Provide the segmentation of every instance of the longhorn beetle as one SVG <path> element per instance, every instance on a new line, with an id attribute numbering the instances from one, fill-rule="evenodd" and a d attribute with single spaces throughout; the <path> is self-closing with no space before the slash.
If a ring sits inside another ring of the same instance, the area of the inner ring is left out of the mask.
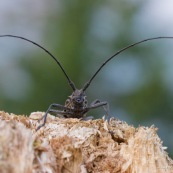
<path id="1" fill-rule="evenodd" d="M 0 35 L 0 37 L 11 37 L 24 40 L 33 44 L 37 46 L 46 52 L 49 56 L 55 60 L 55 61 L 59 66 L 67 79 L 67 80 L 73 91 L 72 95 L 68 97 L 66 101 L 64 106 L 59 104 L 54 104 L 56 103 L 51 104 L 48 109 L 39 121 L 43 119 L 43 123 L 42 124 L 38 126 L 36 130 L 38 130 L 45 125 L 48 113 L 53 113 L 60 117 L 69 118 L 80 118 L 84 120 L 92 119 L 94 117 L 86 117 L 86 114 L 89 110 L 94 109 L 99 107 L 103 107 L 106 113 L 106 115 L 109 115 L 109 107 L 107 102 L 101 102 L 101 101 L 97 99 L 93 101 L 88 107 L 85 92 L 86 90 L 90 85 L 93 80 L 103 67 L 111 60 L 119 54 L 126 50 L 144 42 L 161 39 L 173 39 L 173 37 L 156 37 L 145 39 L 135 43 L 123 48 L 115 53 L 104 62 L 89 80 L 89 81 L 85 83 L 84 87 L 81 89 L 77 89 L 72 81 L 67 74 L 65 70 L 61 64 L 57 59 L 56 57 L 52 55 L 49 51 L 40 45 L 35 42 L 23 37 L 14 35 Z M 56 110 L 53 108 L 56 108 L 60 110 Z"/>

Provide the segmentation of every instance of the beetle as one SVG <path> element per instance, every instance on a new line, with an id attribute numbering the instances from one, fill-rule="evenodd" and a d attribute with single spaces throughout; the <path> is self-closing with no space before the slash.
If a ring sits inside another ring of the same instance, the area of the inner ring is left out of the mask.
<path id="1" fill-rule="evenodd" d="M 149 41 L 161 39 L 173 39 L 173 37 L 169 36 L 168 37 L 162 36 L 164 37 L 158 37 L 148 38 L 134 43 L 123 48 L 115 53 L 110 57 L 106 59 L 106 61 L 102 63 L 102 65 L 98 68 L 94 74 L 85 84 L 81 89 L 77 89 L 75 85 L 71 79 L 70 79 L 65 70 L 57 58 L 46 49 L 42 46 L 35 42 L 24 37 L 13 35 L 0 35 L 0 37 L 11 37 L 23 40 L 31 43 L 35 45 L 45 51 L 58 65 L 62 71 L 68 82 L 73 91 L 72 93 L 65 102 L 65 105 L 57 104 L 55 103 L 51 104 L 45 113 L 39 120 L 39 121 L 43 120 L 43 123 L 38 126 L 36 130 L 38 130 L 45 125 L 48 113 L 52 113 L 59 117 L 68 118 L 79 118 L 83 120 L 88 120 L 93 118 L 92 116 L 86 117 L 86 113 L 92 109 L 98 108 L 99 107 L 103 107 L 106 113 L 107 117 L 109 116 L 109 107 L 108 102 L 104 101 L 101 101 L 97 99 L 90 104 L 88 105 L 85 92 L 86 90 L 90 85 L 93 80 L 104 66 L 111 60 L 121 53 L 128 49 L 133 47 L 139 44 Z"/>

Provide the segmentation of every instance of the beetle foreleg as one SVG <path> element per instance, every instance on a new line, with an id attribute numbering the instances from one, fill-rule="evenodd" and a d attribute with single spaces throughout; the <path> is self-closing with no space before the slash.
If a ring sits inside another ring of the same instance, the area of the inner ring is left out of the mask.
<path id="1" fill-rule="evenodd" d="M 59 104 L 51 104 L 45 114 L 38 120 L 40 122 L 43 118 L 43 123 L 37 127 L 36 132 L 38 130 L 45 125 L 47 118 L 47 114 L 50 112 L 54 112 L 62 115 L 66 114 L 68 113 L 66 113 L 62 111 L 52 109 L 52 107 L 56 107 L 61 109 L 64 110 L 64 109 L 69 110 L 68 114 L 71 114 L 73 113 L 70 113 L 71 109 Z"/>
<path id="2" fill-rule="evenodd" d="M 101 101 L 97 99 L 93 101 L 88 108 L 89 109 L 94 109 L 99 107 L 103 107 L 103 108 L 105 111 L 107 116 L 109 117 L 109 106 L 108 102 L 104 101 L 105 102 L 101 102 Z"/>

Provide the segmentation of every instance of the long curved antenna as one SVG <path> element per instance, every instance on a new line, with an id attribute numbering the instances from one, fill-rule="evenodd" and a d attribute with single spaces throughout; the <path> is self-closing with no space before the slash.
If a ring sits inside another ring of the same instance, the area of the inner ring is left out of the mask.
<path id="1" fill-rule="evenodd" d="M 40 45 L 35 42 L 23 37 L 14 35 L 0 35 L 0 37 L 11 37 L 21 39 L 31 43 L 37 46 L 43 50 L 49 55 L 51 56 L 49 57 L 52 57 L 59 66 L 66 77 L 68 81 L 69 84 L 73 90 L 74 92 L 76 88 L 74 84 L 70 79 L 64 69 L 60 63 L 50 52 Z"/>
<path id="2" fill-rule="evenodd" d="M 173 37 L 166 37 L 162 36 L 164 37 L 157 37 L 145 39 L 141 41 L 134 43 L 126 47 L 125 47 L 118 51 L 105 61 L 100 67 L 94 74 L 88 82 L 84 85 L 83 90 L 84 91 L 88 88 L 92 81 L 102 68 L 112 59 L 119 54 L 126 50 L 139 44 L 145 42 L 158 39 L 173 39 Z"/>

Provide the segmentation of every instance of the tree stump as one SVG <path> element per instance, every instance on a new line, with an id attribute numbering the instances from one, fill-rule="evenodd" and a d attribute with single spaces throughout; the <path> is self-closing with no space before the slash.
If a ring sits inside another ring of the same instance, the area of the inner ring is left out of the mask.
<path id="1" fill-rule="evenodd" d="M 109 123 L 103 119 L 85 121 L 70 118 L 68 119 L 59 118 L 49 115 L 48 116 L 46 125 L 36 132 L 35 128 L 39 125 L 38 119 L 45 114 L 42 112 L 37 112 L 33 113 L 28 117 L 19 115 L 9 114 L 2 111 L 0 113 L 0 172 L 3 173 L 173 173 L 173 161 L 168 156 L 165 150 L 167 148 L 162 146 L 162 142 L 157 134 L 157 128 L 153 126 L 149 127 L 142 127 L 135 128 L 122 121 L 112 118 Z"/>

